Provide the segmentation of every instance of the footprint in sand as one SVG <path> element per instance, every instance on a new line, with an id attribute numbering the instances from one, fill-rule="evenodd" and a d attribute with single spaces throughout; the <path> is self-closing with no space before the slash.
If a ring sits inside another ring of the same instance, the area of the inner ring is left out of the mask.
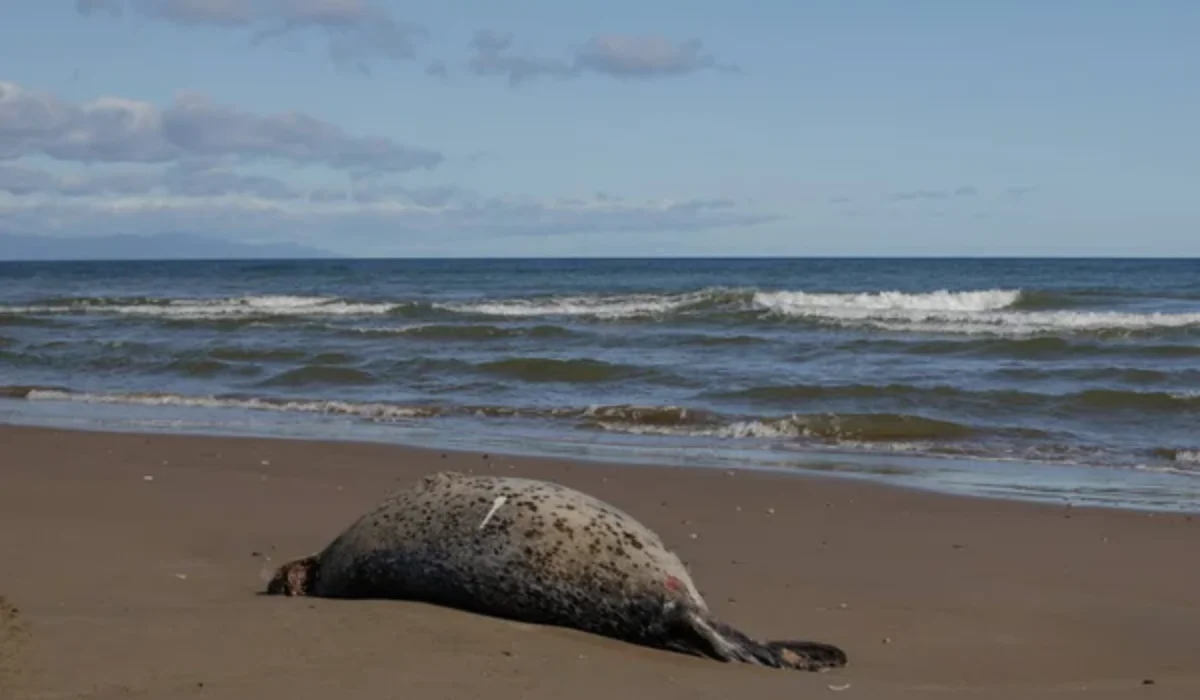
<path id="1" fill-rule="evenodd" d="M 0 595 L 0 697 L 9 697 L 9 693 L 25 674 L 22 653 L 30 635 L 16 608 L 4 597 Z"/>

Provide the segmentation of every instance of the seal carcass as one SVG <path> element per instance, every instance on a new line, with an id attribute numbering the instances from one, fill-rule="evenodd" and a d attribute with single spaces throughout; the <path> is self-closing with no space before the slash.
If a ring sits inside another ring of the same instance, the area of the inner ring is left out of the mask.
<path id="1" fill-rule="evenodd" d="M 658 535 L 621 510 L 592 496 L 554 483 L 528 479 L 441 472 L 423 478 L 412 487 L 392 494 L 372 511 L 359 518 L 319 553 L 281 565 L 266 588 L 269 594 L 345 598 L 383 598 L 425 602 L 525 622 L 567 627 L 647 646 L 726 661 L 803 670 L 822 670 L 846 664 L 846 654 L 836 646 L 810 641 L 757 641 L 713 617 L 681 560 L 664 546 Z"/>

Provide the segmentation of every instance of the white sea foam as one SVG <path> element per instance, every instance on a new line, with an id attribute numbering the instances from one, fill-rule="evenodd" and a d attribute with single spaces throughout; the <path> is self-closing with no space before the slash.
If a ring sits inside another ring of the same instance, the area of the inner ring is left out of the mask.
<path id="1" fill-rule="evenodd" d="M 344 329 L 350 332 L 368 335 L 403 335 L 434 327 L 435 324 L 427 323 L 416 323 L 402 326 L 355 326 Z"/>
<path id="2" fill-rule="evenodd" d="M 645 424 L 606 420 L 594 422 L 595 426 L 607 431 L 633 434 L 690 437 L 705 437 L 727 439 L 787 439 L 828 437 L 828 431 L 823 432 L 814 428 L 803 420 L 792 417 L 778 419 L 737 421 L 722 425 L 713 426 Z"/>
<path id="3" fill-rule="evenodd" d="M 1200 465 L 1200 449 L 1194 450 L 1181 450 L 1176 451 L 1174 457 L 1174 461 L 1185 464 L 1191 464 Z"/>
<path id="4" fill-rule="evenodd" d="M 768 309 L 791 315 L 826 314 L 847 318 L 877 318 L 897 315 L 907 318 L 912 313 L 968 313 L 1003 309 L 1016 303 L 1021 297 L 1020 290 L 991 289 L 987 290 L 956 292 L 944 290 L 927 293 L 907 293 L 892 291 L 865 293 L 810 293 L 798 291 L 759 292 L 754 295 L 754 303 Z"/>
<path id="5" fill-rule="evenodd" d="M 1011 335 L 1016 336 L 1049 333 L 1101 331 L 1134 331 L 1159 328 L 1180 328 L 1200 325 L 1200 313 L 1132 313 L 1109 311 L 1036 310 L 1026 311 L 1011 308 L 1022 298 L 1019 290 L 992 289 L 960 292 L 941 291 L 918 294 L 891 292 L 848 294 L 813 294 L 802 292 L 757 292 L 752 301 L 758 307 L 778 315 L 822 321 L 848 326 L 864 326 L 888 331 L 942 333 Z"/>
<path id="6" fill-rule="evenodd" d="M 515 299 L 470 303 L 446 303 L 434 304 L 435 308 L 456 312 L 509 317 L 559 316 L 586 316 L 609 319 L 642 317 L 668 313 L 702 302 L 718 293 L 712 290 L 703 290 L 695 292 L 669 295 L 653 294 L 633 294 L 627 295 L 554 297 L 539 299 Z"/>
<path id="7" fill-rule="evenodd" d="M 1187 476 L 1195 477 L 1198 473 L 1194 468 L 1163 466 L 1139 464 L 1134 466 L 1134 470 L 1160 474 Z"/>
<path id="8" fill-rule="evenodd" d="M 421 407 L 373 403 L 359 403 L 331 400 L 268 400 L 256 398 L 246 398 L 176 395 L 172 394 L 104 393 L 71 392 L 51 389 L 34 389 L 27 394 L 26 399 L 37 401 L 69 401 L 81 403 L 89 403 L 202 408 L 227 408 L 281 412 L 296 412 L 351 416 L 380 422 L 426 417 L 437 414 L 436 409 Z"/>
<path id="9" fill-rule="evenodd" d="M 253 295 L 238 297 L 207 299 L 178 299 L 125 303 L 118 301 L 109 302 L 85 300 L 70 304 L 14 307 L 6 307 L 2 310 L 11 313 L 44 314 L 84 313 L 158 317 L 180 319 L 209 319 L 263 316 L 345 316 L 386 314 L 396 309 L 398 305 L 391 303 L 355 303 L 329 297 L 285 295 Z"/>
<path id="10" fill-rule="evenodd" d="M 659 294 L 585 295 L 433 303 L 431 308 L 447 312 L 502 317 L 566 316 L 603 319 L 650 318 L 677 313 L 699 312 L 710 308 L 897 332 L 1016 336 L 1082 332 L 1133 332 L 1158 329 L 1200 327 L 1200 311 L 1144 313 L 1058 309 L 1025 310 L 1018 307 L 1023 295 L 1019 289 L 992 289 L 914 293 L 894 291 L 851 293 L 816 293 L 801 291 L 758 291 L 751 289 L 707 288 L 685 293 Z M 304 317 L 376 316 L 397 311 L 412 302 L 353 302 L 330 296 L 255 295 L 229 298 L 128 301 L 116 300 L 79 300 L 72 303 L 0 308 L 0 313 L 55 314 L 78 313 L 194 319 L 248 318 L 273 316 Z M 412 326 L 384 332 L 405 333 L 421 327 Z"/>

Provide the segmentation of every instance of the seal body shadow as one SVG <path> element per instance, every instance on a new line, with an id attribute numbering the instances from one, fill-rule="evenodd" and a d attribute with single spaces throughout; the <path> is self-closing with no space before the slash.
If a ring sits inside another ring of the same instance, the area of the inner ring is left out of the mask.
<path id="1" fill-rule="evenodd" d="M 566 627 L 642 645 L 725 661 L 812 671 L 844 666 L 846 654 L 834 646 L 808 641 L 757 641 L 713 617 L 680 559 L 663 545 L 658 535 L 618 508 L 575 490 L 545 481 L 439 472 L 393 494 L 346 529 L 319 553 L 281 565 L 267 587 L 267 594 L 347 598 L 380 598 L 419 601 L 530 623 Z"/>

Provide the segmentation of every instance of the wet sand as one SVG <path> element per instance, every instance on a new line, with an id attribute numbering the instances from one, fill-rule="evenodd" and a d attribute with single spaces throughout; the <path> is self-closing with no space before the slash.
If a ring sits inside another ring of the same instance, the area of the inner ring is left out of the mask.
<path id="1" fill-rule="evenodd" d="M 1155 698 L 1200 698 L 1200 517 L 1061 507 L 930 494 L 843 480 L 768 474 L 584 463 L 350 443 L 80 432 L 0 425 L 0 698 L 407 698 L 730 698 L 734 697 Z M 612 501 L 655 529 L 682 555 L 716 614 L 755 636 L 808 638 L 835 643 L 847 650 L 851 665 L 832 673 L 810 674 L 729 665 L 636 647 L 563 629 L 541 628 L 414 603 L 287 599 L 258 596 L 271 565 L 318 548 L 391 489 L 439 468 L 550 478 Z"/>

